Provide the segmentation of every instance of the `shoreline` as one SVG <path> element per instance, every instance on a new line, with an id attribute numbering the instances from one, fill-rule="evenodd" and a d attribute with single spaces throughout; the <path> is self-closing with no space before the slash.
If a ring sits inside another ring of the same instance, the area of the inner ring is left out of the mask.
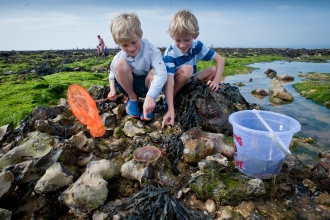
<path id="1" fill-rule="evenodd" d="M 219 53 L 230 55 L 261 55 L 265 54 L 272 55 L 285 55 L 289 57 L 293 57 L 305 55 L 313 56 L 330 56 L 330 48 L 315 48 L 311 49 L 307 48 L 276 48 L 271 47 L 267 48 L 249 47 L 210 47 L 214 50 Z M 48 52 L 52 53 L 75 52 L 88 52 L 95 51 L 96 54 L 97 49 L 83 49 L 85 48 L 79 49 L 80 48 L 74 49 L 60 49 L 52 50 L 54 49 L 44 50 L 20 50 L 0 51 L 0 56 L 10 56 L 17 53 L 43 53 Z M 113 55 L 120 51 L 120 48 L 109 48 L 108 51 L 109 55 Z M 161 50 L 162 54 L 167 49 L 164 47 L 157 47 Z"/>

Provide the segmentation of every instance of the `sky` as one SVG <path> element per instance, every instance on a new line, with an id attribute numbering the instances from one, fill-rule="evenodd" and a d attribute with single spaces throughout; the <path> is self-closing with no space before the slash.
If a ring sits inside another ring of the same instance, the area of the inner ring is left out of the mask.
<path id="1" fill-rule="evenodd" d="M 153 0 L 25 0 L 0 0 L 0 51 L 21 50 L 32 50 L 85 49 L 95 49 L 98 43 L 97 34 L 103 38 L 108 48 L 118 47 L 113 41 L 109 26 L 112 19 L 121 13 L 128 12 L 134 12 L 138 15 L 142 25 L 143 37 L 148 39 L 155 47 L 168 47 L 173 41 L 167 32 L 170 19 L 178 10 L 189 9 L 198 19 L 200 31 L 198 39 L 208 46 L 219 47 L 263 47 L 330 48 L 330 0 L 198 0 L 169 0 L 165 1 Z"/>

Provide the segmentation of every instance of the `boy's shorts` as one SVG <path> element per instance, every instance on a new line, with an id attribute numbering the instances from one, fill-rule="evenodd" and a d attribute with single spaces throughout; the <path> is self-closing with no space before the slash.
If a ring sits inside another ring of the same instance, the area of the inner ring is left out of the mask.
<path id="1" fill-rule="evenodd" d="M 145 82 L 147 75 L 137 75 L 133 73 L 132 72 L 133 76 L 133 89 L 137 96 L 140 97 L 146 97 L 148 90 L 149 89 L 145 86 Z M 117 81 L 115 78 L 115 84 L 120 92 L 127 96 L 128 96 L 126 92 L 122 87 Z"/>

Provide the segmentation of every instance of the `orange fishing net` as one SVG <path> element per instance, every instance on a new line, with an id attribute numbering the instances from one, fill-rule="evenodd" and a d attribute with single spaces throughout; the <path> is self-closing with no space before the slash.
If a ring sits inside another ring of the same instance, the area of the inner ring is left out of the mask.
<path id="1" fill-rule="evenodd" d="M 95 137 L 99 137 L 103 136 L 106 130 L 101 118 L 98 113 L 98 109 L 97 108 L 96 103 L 89 94 L 84 88 L 76 84 L 72 84 L 68 89 L 68 102 L 72 112 L 79 121 L 83 124 L 87 126 L 90 131 L 91 135 Z"/>

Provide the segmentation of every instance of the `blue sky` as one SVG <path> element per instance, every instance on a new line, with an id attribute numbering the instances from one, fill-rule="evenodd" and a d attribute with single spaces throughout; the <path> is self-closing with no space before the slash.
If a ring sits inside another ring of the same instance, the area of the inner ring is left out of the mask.
<path id="1" fill-rule="evenodd" d="M 200 33 L 198 39 L 208 46 L 221 47 L 278 47 L 297 46 L 308 47 L 312 45 L 326 45 L 330 48 L 330 0 L 241 0 L 221 0 L 205 1 L 170 0 L 166 1 L 150 0 L 68 0 L 0 0 L 0 51 L 11 50 L 36 50 L 86 48 L 96 48 L 97 42 L 97 35 L 101 35 L 109 48 L 117 47 L 112 39 L 109 28 L 111 20 L 117 15 L 123 12 L 136 12 L 141 20 L 144 37 L 158 47 L 166 47 L 173 42 L 167 32 L 169 21 L 176 12 L 182 9 L 190 9 L 195 15 L 199 21 Z"/>

